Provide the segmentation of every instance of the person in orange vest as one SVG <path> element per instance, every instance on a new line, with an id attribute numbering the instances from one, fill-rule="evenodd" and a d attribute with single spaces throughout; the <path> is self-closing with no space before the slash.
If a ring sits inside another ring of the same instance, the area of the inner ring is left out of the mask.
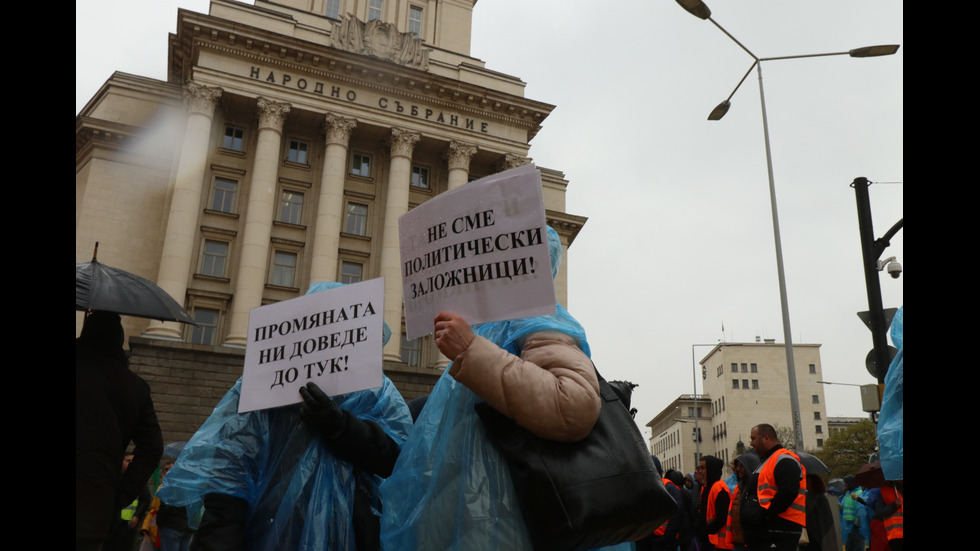
<path id="1" fill-rule="evenodd" d="M 750 551 L 796 551 L 802 531 L 806 524 L 806 490 L 805 469 L 796 454 L 782 446 L 774 428 L 766 423 L 752 427 L 750 434 L 750 445 L 758 454 L 761 464 L 750 479 L 747 499 L 742 503 L 740 519 L 742 524 L 745 541 Z"/>
<path id="2" fill-rule="evenodd" d="M 685 514 L 680 490 L 672 481 L 664 476 L 662 465 L 659 459 L 655 454 L 650 456 L 658 472 L 663 478 L 663 482 L 665 487 L 678 506 L 673 516 L 666 521 L 652 534 L 636 542 L 636 551 L 677 551 L 679 542 L 679 533 Z"/>
<path id="3" fill-rule="evenodd" d="M 701 488 L 700 503 L 696 528 L 696 534 L 700 550 L 733 549 L 727 535 L 727 520 L 731 499 L 730 489 L 721 478 L 724 462 L 720 459 L 709 455 L 703 457 L 699 463 L 698 470 L 703 481 Z"/>
<path id="4" fill-rule="evenodd" d="M 904 535 L 903 530 L 903 481 L 896 481 L 882 487 L 880 497 L 877 503 L 874 516 L 883 520 L 885 532 L 888 542 L 888 548 L 892 551 L 902 551 Z"/>

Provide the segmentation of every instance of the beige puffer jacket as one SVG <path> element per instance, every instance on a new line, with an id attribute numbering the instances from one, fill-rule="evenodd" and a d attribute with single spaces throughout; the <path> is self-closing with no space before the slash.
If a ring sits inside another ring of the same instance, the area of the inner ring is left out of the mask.
<path id="1" fill-rule="evenodd" d="M 554 331 L 532 333 L 526 339 L 520 357 L 514 356 L 483 337 L 476 336 L 467 349 L 450 365 L 450 374 L 496 409 L 536 435 L 550 440 L 571 442 L 581 440 L 588 435 L 597 420 L 601 406 L 595 369 L 589 358 L 578 348 L 574 339 L 566 334 Z"/>

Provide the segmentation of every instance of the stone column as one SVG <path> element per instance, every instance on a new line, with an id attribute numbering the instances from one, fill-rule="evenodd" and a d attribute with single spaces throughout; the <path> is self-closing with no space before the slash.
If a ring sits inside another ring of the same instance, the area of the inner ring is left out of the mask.
<path id="1" fill-rule="evenodd" d="M 446 155 L 448 162 L 448 190 L 452 190 L 468 183 L 470 162 L 473 156 L 478 150 L 477 146 L 456 140 L 452 140 L 449 144 Z M 450 362 L 433 344 L 432 346 L 435 356 L 435 360 L 434 364 L 436 368 L 446 368 Z"/>
<path id="2" fill-rule="evenodd" d="M 499 173 L 500 172 L 529 164 L 533 160 L 530 158 L 508 153 L 496 163 L 495 167 Z"/>
<path id="3" fill-rule="evenodd" d="M 478 149 L 475 145 L 469 144 L 455 140 L 452 140 L 449 145 L 448 152 L 448 190 L 454 189 L 468 182 L 470 160 Z"/>
<path id="4" fill-rule="evenodd" d="M 185 304 L 186 289 L 193 259 L 192 255 L 197 237 L 198 220 L 201 212 L 201 203 L 214 109 L 223 92 L 220 88 L 208 87 L 189 82 L 185 87 L 184 96 L 189 111 L 174 186 L 157 280 L 157 284 L 181 304 Z M 145 334 L 151 337 L 180 340 L 182 335 L 181 325 L 176 322 L 166 322 L 152 321 Z"/>
<path id="5" fill-rule="evenodd" d="M 400 341 L 403 297 L 402 290 L 398 219 L 408 211 L 409 193 L 411 178 L 411 163 L 414 147 L 421 137 L 420 133 L 393 128 L 390 140 L 390 163 L 387 190 L 381 258 L 381 274 L 384 279 L 384 318 L 392 332 L 393 337 L 384 349 L 384 361 L 400 361 Z"/>
<path id="6" fill-rule="evenodd" d="M 223 344 L 227 346 L 245 346 L 250 310 L 261 305 L 264 286 L 267 279 L 269 251 L 272 224 L 278 199 L 277 194 L 277 176 L 280 158 L 283 123 L 290 109 L 290 104 L 276 102 L 259 97 L 258 103 L 259 127 L 247 207 L 245 213 L 245 224 L 241 242 L 238 268 L 235 278 L 235 288 L 231 311 L 230 329 L 228 336 Z"/>
<path id="7" fill-rule="evenodd" d="M 346 173 L 348 147 L 350 136 L 357 123 L 356 119 L 349 119 L 326 114 L 326 147 L 324 167 L 320 185 L 318 207 L 314 231 L 311 262 L 310 283 L 325 281 L 336 281 L 338 277 L 338 255 L 340 234 L 342 229 L 344 206 L 343 192 Z"/>

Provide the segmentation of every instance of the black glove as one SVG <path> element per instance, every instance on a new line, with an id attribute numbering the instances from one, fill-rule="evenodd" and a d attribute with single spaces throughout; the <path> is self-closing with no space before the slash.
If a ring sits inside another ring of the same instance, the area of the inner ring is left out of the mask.
<path id="1" fill-rule="evenodd" d="M 321 433 L 327 440 L 335 440 L 346 428 L 349 413 L 342 409 L 313 382 L 308 382 L 305 387 L 300 387 L 299 391 L 304 402 L 300 410 L 302 420 Z"/>

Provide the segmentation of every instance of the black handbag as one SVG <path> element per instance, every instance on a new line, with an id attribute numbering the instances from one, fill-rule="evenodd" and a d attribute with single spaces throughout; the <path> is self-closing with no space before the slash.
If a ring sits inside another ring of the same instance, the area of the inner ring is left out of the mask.
<path id="1" fill-rule="evenodd" d="M 675 512 L 677 505 L 665 488 L 640 433 L 627 409 L 604 379 L 598 376 L 602 407 L 598 420 L 588 437 L 581 441 L 570 443 L 546 440 L 531 433 L 484 402 L 476 404 L 475 408 L 485 427 L 490 440 L 507 460 L 524 520 L 536 550 L 585 550 L 637 540 L 652 533 Z"/>

